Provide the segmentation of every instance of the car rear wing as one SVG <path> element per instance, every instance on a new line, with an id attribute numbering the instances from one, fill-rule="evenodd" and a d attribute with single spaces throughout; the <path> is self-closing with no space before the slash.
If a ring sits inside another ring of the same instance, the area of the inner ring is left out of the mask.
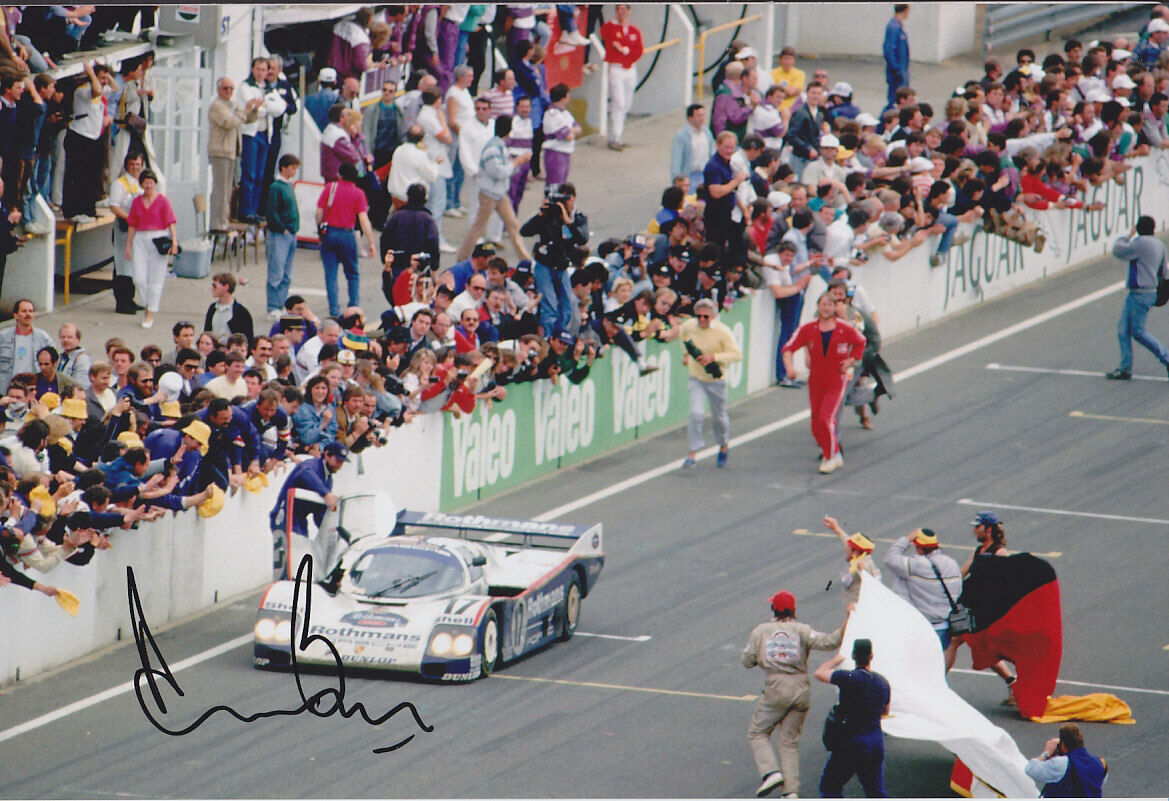
<path id="1" fill-rule="evenodd" d="M 403 511 L 398 516 L 396 534 L 405 534 L 409 528 L 439 529 L 465 539 L 486 542 L 498 545 L 563 550 L 575 555 L 602 555 L 602 524 L 580 525 L 529 520 L 508 519 L 476 514 L 457 514 L 438 512 Z"/>

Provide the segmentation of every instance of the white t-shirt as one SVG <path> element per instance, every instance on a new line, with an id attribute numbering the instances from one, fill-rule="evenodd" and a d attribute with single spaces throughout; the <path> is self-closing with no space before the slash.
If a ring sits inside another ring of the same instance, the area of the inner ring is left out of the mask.
<path id="1" fill-rule="evenodd" d="M 13 363 L 13 375 L 21 373 L 33 373 L 37 372 L 35 355 L 32 351 L 32 345 L 33 337 L 31 333 L 27 335 L 15 335 L 15 341 Z"/>
<path id="2" fill-rule="evenodd" d="M 111 208 L 116 207 L 128 213 L 134 199 L 143 193 L 136 179 L 124 173 L 111 185 L 109 199 Z"/>
<path id="3" fill-rule="evenodd" d="M 225 374 L 208 382 L 204 388 L 211 392 L 218 397 L 223 398 L 229 401 L 239 396 L 246 396 L 248 390 L 246 381 L 242 377 L 238 380 L 232 383 Z"/>
<path id="4" fill-rule="evenodd" d="M 70 122 L 69 129 L 90 140 L 96 140 L 102 135 L 104 111 L 101 94 L 95 101 L 93 97 L 91 84 L 87 81 L 75 91 L 73 107 L 74 115 L 86 114 L 84 117 L 76 118 Z M 108 88 L 103 87 L 103 95 L 108 92 Z"/>
<path id="5" fill-rule="evenodd" d="M 417 123 L 423 130 L 425 135 L 422 144 L 429 159 L 437 167 L 439 176 L 449 178 L 453 176 L 452 166 L 448 154 L 448 145 L 438 140 L 437 136 L 445 127 L 439 117 L 439 113 L 433 106 L 423 106 L 418 113 Z"/>

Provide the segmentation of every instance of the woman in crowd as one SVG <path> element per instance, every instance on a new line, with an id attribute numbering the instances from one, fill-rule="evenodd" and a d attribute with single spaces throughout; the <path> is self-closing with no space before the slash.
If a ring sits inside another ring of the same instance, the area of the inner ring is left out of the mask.
<path id="1" fill-rule="evenodd" d="M 127 220 L 129 228 L 124 256 L 133 261 L 133 276 L 138 295 L 146 306 L 141 326 L 148 329 L 153 326 L 155 313 L 159 310 L 169 257 L 178 254 L 178 244 L 176 228 L 177 219 L 169 200 L 157 191 L 157 177 L 151 170 L 143 170 L 139 176 L 139 184 L 143 193 L 133 200 Z"/>
<path id="2" fill-rule="evenodd" d="M 313 453 L 335 439 L 337 426 L 328 381 L 323 375 L 316 375 L 306 383 L 305 400 L 299 407 L 292 417 L 294 439 L 300 444 L 299 451 L 303 453 Z"/>

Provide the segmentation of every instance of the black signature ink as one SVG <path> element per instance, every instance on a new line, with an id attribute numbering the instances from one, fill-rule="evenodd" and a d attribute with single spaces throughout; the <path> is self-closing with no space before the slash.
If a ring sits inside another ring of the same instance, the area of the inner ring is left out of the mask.
<path id="1" fill-rule="evenodd" d="M 162 717 L 168 713 L 156 679 L 163 679 L 180 698 L 185 694 L 170 669 L 147 624 L 137 590 L 133 568 L 127 565 L 127 578 L 130 619 L 141 667 L 134 674 L 134 688 L 140 706 L 145 716 L 159 731 L 172 736 L 183 736 L 195 730 L 216 712 L 226 712 L 244 723 L 251 723 L 264 718 L 280 716 L 295 716 L 306 712 L 323 718 L 338 714 L 347 719 L 358 714 L 367 723 L 375 727 L 407 710 L 423 732 L 432 732 L 434 727 L 425 723 L 413 703 L 403 701 L 379 717 L 371 717 L 361 702 L 355 702 L 350 708 L 345 705 L 346 684 L 341 658 L 334 644 L 323 635 L 309 635 L 311 614 L 311 592 L 305 595 L 303 622 L 299 628 L 297 622 L 301 590 L 311 581 L 312 557 L 306 554 L 299 565 L 295 581 L 292 608 L 292 631 L 300 634 L 291 650 L 291 668 L 302 703 L 298 708 L 263 711 L 245 715 L 226 705 L 216 705 L 206 710 L 191 724 L 183 728 L 170 728 L 156 716 L 144 697 L 143 678 Z M 305 650 L 314 640 L 325 644 L 335 660 L 337 686 L 325 688 L 309 697 L 305 693 L 297 661 L 297 652 Z M 377 754 L 394 751 L 410 742 L 416 734 L 412 734 L 391 745 L 371 750 Z M 151 667 L 151 656 L 149 652 L 153 653 L 158 669 Z"/>

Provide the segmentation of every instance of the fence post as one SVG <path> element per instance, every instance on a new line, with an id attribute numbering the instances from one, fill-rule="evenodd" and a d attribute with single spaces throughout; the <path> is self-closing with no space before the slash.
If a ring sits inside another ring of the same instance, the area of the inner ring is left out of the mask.
<path id="1" fill-rule="evenodd" d="M 694 65 L 694 49 L 695 29 L 693 24 L 682 9 L 680 4 L 673 3 L 668 7 L 677 16 L 685 31 L 683 45 L 685 49 L 685 74 L 684 105 L 689 106 L 693 103 Z"/>

